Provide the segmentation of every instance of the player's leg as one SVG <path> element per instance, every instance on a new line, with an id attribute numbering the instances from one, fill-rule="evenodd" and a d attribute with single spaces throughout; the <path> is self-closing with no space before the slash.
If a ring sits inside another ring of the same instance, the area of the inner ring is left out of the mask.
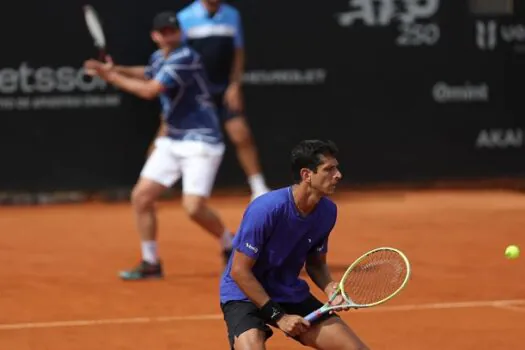
<path id="1" fill-rule="evenodd" d="M 266 350 L 265 344 L 266 338 L 265 332 L 257 329 L 251 329 L 234 338 L 234 345 L 233 349 L 238 350 Z"/>
<path id="2" fill-rule="evenodd" d="M 229 138 L 234 145 L 236 149 L 237 158 L 247 177 L 252 194 L 252 200 L 261 195 L 269 191 L 262 173 L 258 153 L 252 135 L 251 131 L 245 118 L 241 113 L 236 113 L 229 110 L 225 103 L 223 94 L 218 94 L 213 96 L 218 113 L 220 119 L 224 126 Z"/>
<path id="3" fill-rule="evenodd" d="M 156 141 L 156 147 L 145 164 L 140 177 L 132 192 L 131 199 L 141 242 L 142 261 L 137 267 L 124 271 L 120 273 L 121 278 L 127 280 L 134 280 L 155 277 L 162 277 L 162 267 L 157 254 L 157 220 L 155 207 L 155 203 L 165 190 L 173 185 L 173 183 L 179 179 L 181 174 L 179 161 L 171 154 L 170 147 L 170 140 L 166 139 L 160 139 Z"/>
<path id="4" fill-rule="evenodd" d="M 269 191 L 262 173 L 256 146 L 253 139 L 252 134 L 245 117 L 238 115 L 226 117 L 225 124 L 225 129 L 231 141 L 235 146 L 238 159 L 248 179 L 252 194 L 252 199 L 253 199 Z"/>
<path id="5" fill-rule="evenodd" d="M 367 346 L 363 343 L 345 322 L 336 315 L 326 314 L 317 321 L 312 324 L 308 331 L 295 338 L 304 345 L 321 350 L 368 350 Z M 283 304 L 283 306 L 288 313 L 297 314 L 303 317 L 322 306 L 322 303 L 311 294 L 310 297 L 300 303 L 294 304 Z"/>
<path id="6" fill-rule="evenodd" d="M 232 236 L 231 231 L 227 229 L 219 215 L 208 205 L 207 200 L 211 194 L 216 175 L 223 156 L 223 149 L 215 151 L 213 145 L 207 145 L 204 154 L 187 156 L 182 159 L 181 163 L 183 187 L 183 206 L 192 220 L 206 231 L 215 237 L 220 241 L 224 258 L 227 262 L 231 254 L 232 248 Z"/>
<path id="7" fill-rule="evenodd" d="M 369 349 L 340 317 L 331 317 L 312 325 L 308 331 L 299 336 L 299 339 L 301 343 L 312 348 L 322 350 L 367 350 Z"/>
<path id="8" fill-rule="evenodd" d="M 240 350 L 266 350 L 265 341 L 272 336 L 273 332 L 258 315 L 258 309 L 253 303 L 241 301 L 233 301 L 225 304 L 221 305 L 228 332 L 228 338 L 230 343 L 231 349 Z"/>

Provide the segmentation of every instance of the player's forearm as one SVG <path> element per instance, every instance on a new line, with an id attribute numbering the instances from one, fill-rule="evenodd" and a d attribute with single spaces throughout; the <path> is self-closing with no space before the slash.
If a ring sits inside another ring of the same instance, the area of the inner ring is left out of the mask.
<path id="1" fill-rule="evenodd" d="M 236 49 L 232 68 L 230 78 L 230 84 L 234 84 L 241 85 L 244 72 L 245 58 L 245 56 L 244 49 L 240 48 Z"/>
<path id="2" fill-rule="evenodd" d="M 138 79 L 145 79 L 145 66 L 114 66 L 113 69 L 117 72 L 126 76 Z"/>
<path id="3" fill-rule="evenodd" d="M 127 92 L 135 95 L 144 99 L 152 99 L 157 96 L 157 92 L 148 87 L 146 81 L 134 78 L 128 77 L 115 71 L 109 76 L 108 80 L 111 84 Z"/>
<path id="4" fill-rule="evenodd" d="M 306 263 L 306 271 L 315 285 L 319 287 L 324 292 L 328 286 L 333 280 L 329 270 L 327 264 L 321 263 L 323 264 L 310 264 Z"/>
<path id="5" fill-rule="evenodd" d="M 250 270 L 238 269 L 232 269 L 231 274 L 230 274 L 233 279 L 244 294 L 259 308 L 263 306 L 270 300 L 269 296 Z"/>

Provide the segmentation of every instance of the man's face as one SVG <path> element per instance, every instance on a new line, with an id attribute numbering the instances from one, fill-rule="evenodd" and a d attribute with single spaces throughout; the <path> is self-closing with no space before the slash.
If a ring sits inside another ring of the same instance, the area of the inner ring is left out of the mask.
<path id="1" fill-rule="evenodd" d="M 317 168 L 316 172 L 309 170 L 306 176 L 306 179 L 309 183 L 312 188 L 319 192 L 323 195 L 329 195 L 335 193 L 336 186 L 341 179 L 342 175 L 338 168 L 339 163 L 335 157 L 322 155 L 320 156 L 321 164 Z"/>
<path id="2" fill-rule="evenodd" d="M 167 27 L 152 32 L 152 38 L 155 43 L 162 49 L 167 48 L 171 48 L 175 47 L 179 45 L 181 39 L 181 35 L 180 30 L 171 27 Z"/>

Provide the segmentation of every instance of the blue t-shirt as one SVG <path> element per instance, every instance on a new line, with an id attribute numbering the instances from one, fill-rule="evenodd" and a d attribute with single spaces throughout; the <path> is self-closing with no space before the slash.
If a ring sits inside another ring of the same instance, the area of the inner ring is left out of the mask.
<path id="1" fill-rule="evenodd" d="M 234 249 L 256 260 L 253 270 L 254 275 L 272 299 L 278 302 L 298 303 L 306 299 L 309 295 L 309 285 L 298 277 L 306 261 L 308 254 L 325 254 L 327 250 L 328 237 L 335 224 L 337 215 L 337 207 L 329 198 L 322 198 L 313 211 L 305 217 L 300 214 L 295 205 L 292 192 L 292 186 L 272 191 L 254 200 L 245 211 L 240 228 L 233 241 Z M 240 289 L 230 275 L 233 258 L 230 259 L 221 279 L 220 288 L 220 300 L 222 304 L 230 301 L 249 301 L 247 297 Z"/>
<path id="2" fill-rule="evenodd" d="M 201 56 L 208 75 L 211 82 L 211 92 L 214 94 L 223 93 L 229 82 L 232 66 L 234 58 L 235 49 L 244 47 L 243 31 L 240 14 L 237 9 L 227 4 L 221 4 L 217 12 L 212 17 L 208 12 L 200 0 L 197 0 L 192 3 L 180 11 L 177 16 L 181 27 L 185 43 L 196 50 Z"/>
<path id="3" fill-rule="evenodd" d="M 168 137 L 178 140 L 184 140 L 201 141 L 213 144 L 221 143 L 223 138 L 216 110 L 211 98 L 207 77 L 198 53 L 188 47 L 183 46 L 171 52 L 166 58 L 161 50 L 156 51 L 150 58 L 149 64 L 146 68 L 145 74 L 147 79 L 154 79 L 160 82 L 165 88 L 160 97 L 163 117 L 168 125 Z"/>

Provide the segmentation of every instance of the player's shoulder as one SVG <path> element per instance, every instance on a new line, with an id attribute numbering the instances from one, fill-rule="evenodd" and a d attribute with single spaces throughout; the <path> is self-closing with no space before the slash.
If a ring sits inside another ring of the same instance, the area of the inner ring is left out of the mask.
<path id="1" fill-rule="evenodd" d="M 289 200 L 289 187 L 285 187 L 279 189 L 273 190 L 258 197 L 252 201 L 248 207 L 249 211 L 254 211 L 260 213 L 274 214 L 285 208 Z"/>
<path id="2" fill-rule="evenodd" d="M 238 25 L 239 24 L 240 14 L 239 10 L 233 6 L 228 4 L 223 4 L 221 10 L 222 14 L 224 17 L 226 22 L 229 22 L 234 25 Z"/>
<path id="3" fill-rule="evenodd" d="M 187 5 L 177 12 L 177 16 L 179 21 L 183 20 L 187 20 L 189 18 L 194 17 L 196 13 L 195 9 L 198 4 L 197 1 L 194 1 Z"/>
<path id="4" fill-rule="evenodd" d="M 239 10 L 235 7 L 229 4 L 222 4 L 222 11 L 226 14 L 228 15 L 239 16 L 240 14 Z"/>
<path id="5" fill-rule="evenodd" d="M 160 50 L 157 50 L 150 55 L 150 63 L 152 63 L 161 59 L 163 56 L 162 50 L 158 49 Z"/>
<path id="6" fill-rule="evenodd" d="M 195 61 L 199 58 L 195 50 L 187 46 L 182 46 L 170 53 L 166 61 L 167 64 L 189 64 Z"/>

